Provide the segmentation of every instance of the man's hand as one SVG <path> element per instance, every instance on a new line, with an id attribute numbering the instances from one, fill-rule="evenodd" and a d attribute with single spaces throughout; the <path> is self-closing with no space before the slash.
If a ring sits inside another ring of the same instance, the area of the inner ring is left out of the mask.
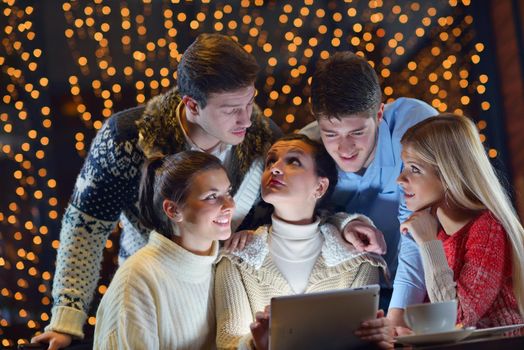
<path id="1" fill-rule="evenodd" d="M 52 331 L 48 331 L 44 333 L 34 337 L 31 339 L 31 343 L 49 343 L 48 350 L 56 350 L 64 348 L 70 345 L 72 341 L 72 336 L 68 334 L 57 332 Z"/>
<path id="2" fill-rule="evenodd" d="M 244 231 L 239 231 L 232 234 L 230 238 L 224 242 L 223 248 L 228 251 L 243 250 L 246 244 L 250 242 L 253 238 L 254 230 L 242 230 Z"/>
<path id="3" fill-rule="evenodd" d="M 255 322 L 251 323 L 250 327 L 253 338 L 254 345 L 257 350 L 268 350 L 269 340 L 269 319 L 270 307 L 268 304 L 263 312 L 257 312 L 255 316 Z"/>
<path id="4" fill-rule="evenodd" d="M 382 232 L 368 223 L 358 219 L 356 219 L 351 221 L 344 227 L 343 236 L 345 240 L 354 246 L 359 251 L 371 252 L 383 255 L 386 254 L 387 250 L 386 244 Z"/>

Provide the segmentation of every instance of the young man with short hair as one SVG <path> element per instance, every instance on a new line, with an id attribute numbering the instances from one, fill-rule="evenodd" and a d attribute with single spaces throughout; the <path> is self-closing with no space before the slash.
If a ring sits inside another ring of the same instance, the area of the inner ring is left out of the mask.
<path id="1" fill-rule="evenodd" d="M 312 108 L 317 121 L 306 126 L 301 132 L 315 139 L 321 139 L 329 153 L 337 163 L 339 171 L 339 180 L 332 199 L 337 209 L 349 213 L 360 213 L 369 217 L 384 236 L 387 248 L 385 259 L 394 278 L 393 291 L 382 282 L 381 307 L 389 307 L 388 317 L 397 325 L 403 325 L 402 314 L 405 305 L 422 302 L 426 294 L 421 260 L 416 243 L 409 237 L 400 235 L 400 223 L 407 219 L 410 213 L 406 208 L 404 195 L 395 181 L 402 168 L 400 139 L 408 128 L 426 118 L 437 114 L 436 110 L 418 99 L 400 98 L 391 103 L 383 104 L 381 91 L 377 75 L 366 59 L 349 52 L 338 52 L 328 59 L 320 62 L 312 78 L 311 90 Z M 345 238 L 359 249 L 383 253 L 386 247 L 381 247 L 376 232 L 365 228 L 360 229 L 353 224 L 352 230 L 344 230 Z"/>
<path id="2" fill-rule="evenodd" d="M 106 122 L 92 142 L 91 148 L 76 183 L 72 197 L 63 218 L 53 289 L 54 303 L 51 320 L 44 334 L 34 338 L 33 341 L 50 343 L 50 348 L 57 349 L 68 345 L 73 337 L 83 337 L 83 328 L 89 307 L 100 273 L 100 265 L 106 240 L 118 221 L 123 224 L 119 260 L 122 261 L 147 243 L 149 231 L 138 220 L 138 188 L 144 160 L 152 156 L 173 154 L 185 150 L 196 150 L 216 155 L 228 170 L 232 185 L 236 208 L 232 223 L 233 229 L 237 228 L 259 197 L 260 180 L 263 169 L 262 155 L 274 139 L 280 136 L 280 131 L 265 118 L 254 104 L 255 89 L 254 84 L 259 68 L 256 59 L 231 38 L 217 34 L 201 34 L 186 50 L 177 69 L 177 87 L 150 100 L 146 106 L 135 107 L 115 114 Z"/>

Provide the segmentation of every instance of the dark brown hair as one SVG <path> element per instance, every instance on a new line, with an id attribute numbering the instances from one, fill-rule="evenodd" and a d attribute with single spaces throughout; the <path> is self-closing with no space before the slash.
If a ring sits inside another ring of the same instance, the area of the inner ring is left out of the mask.
<path id="1" fill-rule="evenodd" d="M 230 37 L 219 34 L 201 34 L 196 39 L 187 49 L 184 53 L 177 69 L 177 85 L 181 96 L 187 95 L 196 100 L 201 108 L 205 107 L 210 93 L 226 92 L 249 86 L 253 84 L 259 71 L 259 67 L 253 55 L 249 53 L 237 42 Z"/>
<path id="2" fill-rule="evenodd" d="M 338 52 L 326 60 L 320 61 L 312 78 L 311 89 L 312 110 L 317 120 L 320 118 L 335 118 L 339 119 L 345 116 L 365 113 L 369 117 L 375 117 L 382 98 L 381 90 L 376 72 L 364 58 L 360 57 L 349 51 Z"/>
<path id="3" fill-rule="evenodd" d="M 139 193 L 139 215 L 141 223 L 149 229 L 153 229 L 166 237 L 171 238 L 175 235 L 175 229 L 172 223 L 163 210 L 163 203 L 164 199 L 169 199 L 180 205 L 184 205 L 195 175 L 204 171 L 215 169 L 224 169 L 219 159 L 212 155 L 203 152 L 193 151 L 184 151 L 173 155 L 152 158 L 144 164 Z"/>

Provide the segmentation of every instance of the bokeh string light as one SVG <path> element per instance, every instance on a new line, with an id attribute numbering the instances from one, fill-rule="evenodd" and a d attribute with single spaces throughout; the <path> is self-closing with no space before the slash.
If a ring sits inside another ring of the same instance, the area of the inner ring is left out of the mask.
<path id="1" fill-rule="evenodd" d="M 50 83 L 43 68 L 44 52 L 42 47 L 37 44 L 39 34 L 34 25 L 35 8 L 31 6 L 17 7 L 12 0 L 2 7 L 2 47 L 0 52 L 1 78 L 0 94 L 2 101 L 0 112 L 0 156 L 2 179 L 0 210 L 0 336 L 2 346 L 12 345 L 15 340 L 8 337 L 14 323 L 33 332 L 49 319 L 51 262 L 41 259 L 44 252 L 58 245 L 58 240 L 53 240 L 49 233 L 57 229 L 58 212 L 57 207 L 58 202 L 55 189 L 57 185 L 48 158 L 52 144 L 51 129 L 54 122 L 47 92 Z"/>
<path id="2" fill-rule="evenodd" d="M 310 112 L 310 78 L 317 62 L 340 50 L 350 50 L 367 58 L 379 74 L 386 102 L 404 96 L 423 99 L 439 110 L 474 116 L 484 141 L 489 142 L 484 132 L 488 130 L 492 103 L 486 96 L 491 83 L 489 75 L 478 68 L 487 47 L 475 36 L 475 19 L 470 12 L 470 0 L 410 1 L 323 1 L 317 0 L 283 1 L 242 0 L 234 1 L 185 1 L 171 0 L 113 1 L 105 0 L 52 2 L 52 11 L 60 11 L 63 31 L 52 35 L 61 36 L 67 44 L 63 49 L 70 64 L 63 66 L 68 87 L 64 96 L 54 97 L 53 82 L 46 75 L 46 60 L 50 55 L 43 44 L 44 40 L 44 5 L 38 2 L 3 0 L 0 13 L 2 37 L 0 52 L 1 77 L 0 96 L 3 102 L 0 108 L 0 158 L 3 180 L 0 198 L 0 337 L 3 347 L 25 342 L 50 319 L 51 284 L 58 241 L 59 219 L 67 198 L 58 198 L 59 174 L 64 165 L 56 146 L 59 138 L 76 150 L 77 164 L 85 157 L 92 137 L 112 113 L 139 104 L 173 86 L 176 81 L 176 67 L 185 48 L 201 32 L 217 32 L 235 37 L 250 52 L 254 54 L 262 68 L 257 84 L 257 102 L 266 117 L 272 118 L 286 132 L 294 131 L 313 119 Z M 106 272 L 96 293 L 95 306 L 107 287 L 110 273 Z M 66 135 L 57 135 L 57 125 L 67 121 L 72 126 Z M 113 234 L 106 246 L 108 252 L 117 250 L 117 235 Z M 94 325 L 96 309 L 92 308 L 88 320 L 89 325 Z M 499 152 L 496 148 L 489 148 L 489 157 L 496 158 Z"/>

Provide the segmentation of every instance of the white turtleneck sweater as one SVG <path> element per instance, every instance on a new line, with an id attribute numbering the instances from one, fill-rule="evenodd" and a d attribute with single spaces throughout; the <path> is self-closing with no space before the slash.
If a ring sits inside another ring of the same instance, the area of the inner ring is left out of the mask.
<path id="1" fill-rule="evenodd" d="M 213 294 L 214 276 L 214 264 L 218 251 L 218 243 L 214 242 L 211 256 L 201 256 L 193 254 L 157 232 L 153 231 L 150 236 L 148 244 L 132 256 L 119 268 L 102 300 L 97 312 L 94 345 L 94 349 L 207 349 L 214 348 L 216 325 L 214 312 L 215 308 Z"/>
<path id="2" fill-rule="evenodd" d="M 273 261 L 296 294 L 303 293 L 306 289 L 312 269 L 321 251 L 324 239 L 319 230 L 320 219 L 317 217 L 313 223 L 305 225 L 295 225 L 282 220 L 273 215 L 271 231 L 269 241 L 269 250 Z"/>

